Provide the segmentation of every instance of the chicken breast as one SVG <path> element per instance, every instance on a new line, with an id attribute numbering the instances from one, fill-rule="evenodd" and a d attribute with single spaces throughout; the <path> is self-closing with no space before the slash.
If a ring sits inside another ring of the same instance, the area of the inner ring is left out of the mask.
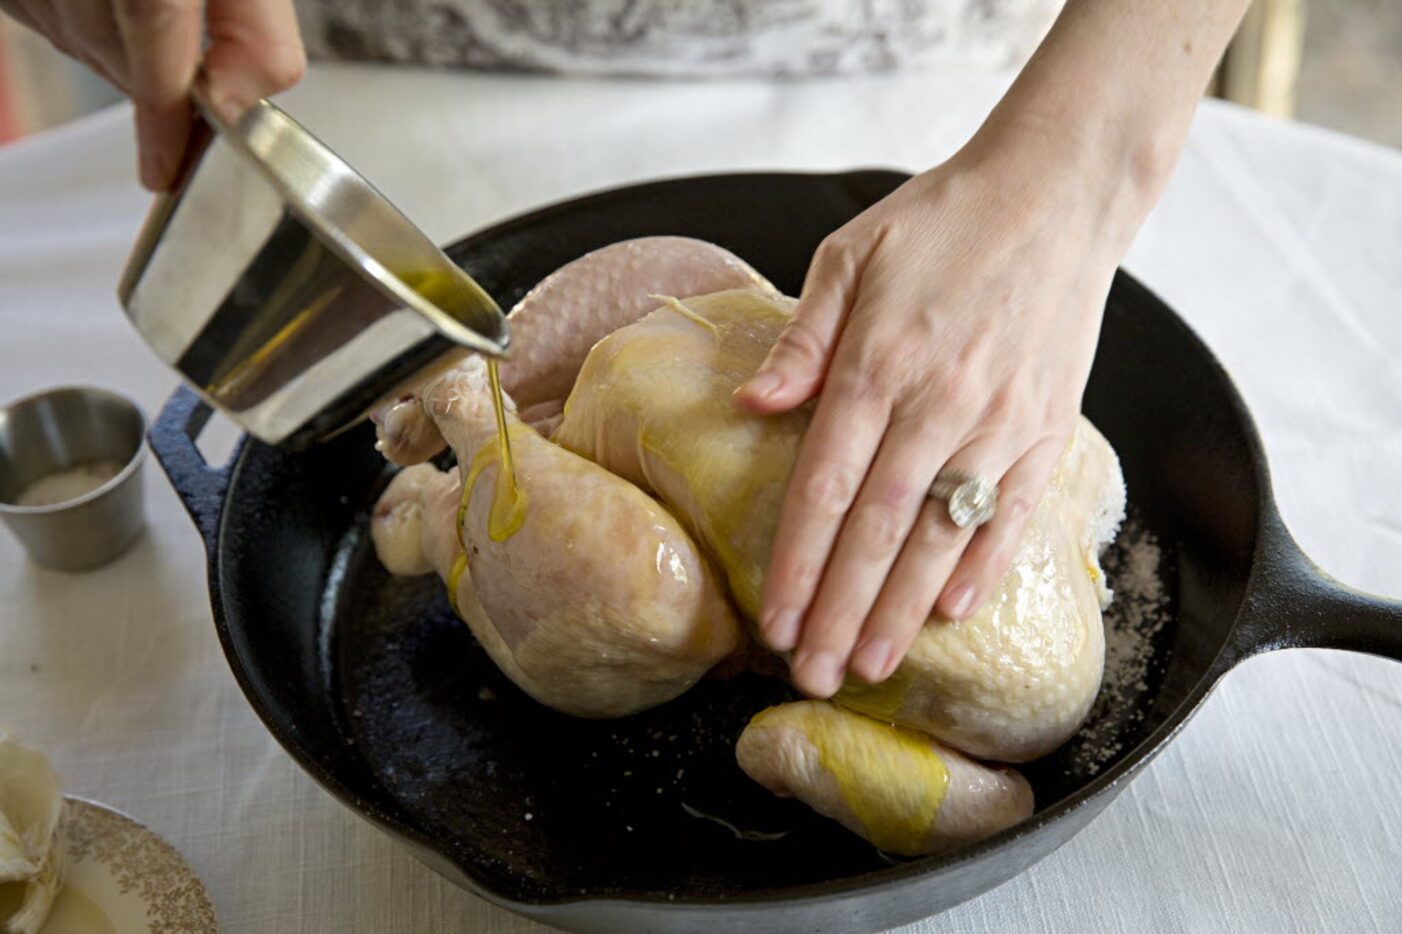
<path id="1" fill-rule="evenodd" d="M 600 248 L 566 265 L 542 280 L 511 310 L 512 358 L 500 367 L 504 387 L 518 402 L 523 419 L 547 434 L 554 427 L 584 359 L 597 341 L 655 308 L 654 292 L 690 295 L 748 286 L 777 294 L 764 278 L 732 253 L 706 241 L 674 236 L 655 236 L 624 241 Z M 423 462 L 443 449 L 445 443 L 433 419 L 424 412 L 419 396 L 435 376 L 423 375 L 392 393 L 370 414 L 377 427 L 378 446 L 388 459 L 401 465 Z M 447 354 L 434 368 L 437 373 L 446 372 L 467 357 L 464 351 Z"/>

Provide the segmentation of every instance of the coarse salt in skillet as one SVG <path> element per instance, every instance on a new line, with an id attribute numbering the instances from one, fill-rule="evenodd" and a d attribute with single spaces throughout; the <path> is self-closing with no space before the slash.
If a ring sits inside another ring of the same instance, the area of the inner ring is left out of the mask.
<path id="1" fill-rule="evenodd" d="M 1117 538 L 1102 558 L 1107 578 L 1114 588 L 1114 599 L 1104 614 L 1105 658 L 1102 685 L 1084 727 L 1069 743 L 1068 773 L 1091 777 L 1123 750 L 1125 730 L 1144 719 L 1151 676 L 1155 665 L 1155 643 L 1168 621 L 1169 594 L 1163 580 L 1162 550 L 1156 537 L 1135 516 L 1126 520 Z"/>

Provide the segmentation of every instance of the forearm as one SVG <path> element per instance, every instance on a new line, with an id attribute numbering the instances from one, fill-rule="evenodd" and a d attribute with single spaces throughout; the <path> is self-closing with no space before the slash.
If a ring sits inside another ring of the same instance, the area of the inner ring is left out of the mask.
<path id="1" fill-rule="evenodd" d="M 1036 159 L 1054 160 L 1099 174 L 1106 180 L 1106 213 L 1129 228 L 1137 228 L 1167 182 L 1186 137 L 1191 118 L 1213 71 L 1250 0 L 1070 0 L 1040 47 L 975 139 L 975 148 L 1017 149 Z"/>

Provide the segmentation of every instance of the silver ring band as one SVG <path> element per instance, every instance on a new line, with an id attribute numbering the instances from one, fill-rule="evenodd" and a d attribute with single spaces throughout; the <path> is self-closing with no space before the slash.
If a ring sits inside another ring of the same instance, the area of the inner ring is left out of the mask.
<path id="1" fill-rule="evenodd" d="M 945 501 L 951 521 L 959 528 L 977 527 L 990 521 L 996 513 L 998 498 L 998 486 L 984 476 L 967 471 L 946 467 L 938 473 L 930 488 L 928 496 Z"/>

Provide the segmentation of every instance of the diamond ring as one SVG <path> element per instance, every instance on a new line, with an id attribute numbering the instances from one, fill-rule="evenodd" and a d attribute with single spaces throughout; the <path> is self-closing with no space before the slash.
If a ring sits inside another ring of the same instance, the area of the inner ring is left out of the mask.
<path id="1" fill-rule="evenodd" d="M 946 502 L 951 521 L 960 528 L 982 525 L 991 520 L 996 513 L 998 497 L 998 486 L 980 474 L 952 468 L 945 468 L 938 473 L 929 490 L 929 496 Z"/>

